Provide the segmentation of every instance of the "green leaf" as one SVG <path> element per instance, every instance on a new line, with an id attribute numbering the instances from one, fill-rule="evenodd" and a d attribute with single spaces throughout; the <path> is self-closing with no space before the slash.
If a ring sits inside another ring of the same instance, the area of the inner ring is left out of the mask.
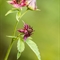
<path id="1" fill-rule="evenodd" d="M 19 11 L 20 11 L 20 10 L 16 8 L 12 8 L 12 9 L 8 11 L 5 15 L 6 16 L 11 13 L 13 13 Z"/>
<path id="2" fill-rule="evenodd" d="M 36 11 L 42 11 L 40 9 L 36 9 Z"/>
<path id="3" fill-rule="evenodd" d="M 17 59 L 19 59 L 19 57 L 20 57 L 22 52 L 24 51 L 25 47 L 24 42 L 19 38 L 18 37 L 17 48 L 18 52 L 17 53 Z"/>
<path id="4" fill-rule="evenodd" d="M 21 12 L 19 10 L 16 15 L 17 22 L 18 20 L 19 22 L 20 15 L 21 17 Z"/>
<path id="5" fill-rule="evenodd" d="M 41 60 L 40 55 L 40 53 L 37 46 L 32 40 L 29 39 L 27 40 L 26 41 L 27 44 L 36 55 L 38 58 L 38 60 Z"/>
<path id="6" fill-rule="evenodd" d="M 8 36 L 6 37 L 13 38 L 18 38 L 15 36 Z"/>
<path id="7" fill-rule="evenodd" d="M 21 55 L 21 53 L 19 52 L 17 52 L 17 58 L 18 60 Z"/>
<path id="8" fill-rule="evenodd" d="M 13 40 L 17 40 L 18 37 L 16 36 L 6 36 L 12 39 Z"/>
<path id="9" fill-rule="evenodd" d="M 32 38 L 30 37 L 28 37 L 27 40 L 32 40 Z"/>
<path id="10" fill-rule="evenodd" d="M 25 48 L 24 42 L 19 38 L 18 39 L 17 45 L 17 49 L 19 52 L 23 52 Z"/>

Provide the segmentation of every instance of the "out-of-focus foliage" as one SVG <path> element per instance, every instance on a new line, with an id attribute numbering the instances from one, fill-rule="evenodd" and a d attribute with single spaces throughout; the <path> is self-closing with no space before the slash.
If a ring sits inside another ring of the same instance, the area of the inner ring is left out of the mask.
<path id="1" fill-rule="evenodd" d="M 37 12 L 37 11 L 32 12 L 34 11 L 29 11 L 25 14 L 21 20 L 23 20 L 28 24 L 29 24 L 34 28 L 34 32 L 32 36 L 34 42 L 38 45 L 41 55 L 41 59 L 44 60 L 58 60 L 58 49 L 60 45 L 59 44 L 59 28 L 60 30 L 59 23 L 59 1 L 57 0 L 37 0 L 37 4 L 39 9 L 40 9 L 42 10 Z M 7 51 L 8 48 L 11 41 L 11 39 L 6 37 L 8 35 L 12 35 L 14 28 L 14 26 L 16 22 L 15 13 L 13 14 L 11 14 L 5 17 L 5 13 L 10 9 L 13 7 L 6 2 L 8 0 L 0 0 L 0 60 L 3 60 Z M 26 45 L 25 51 L 22 53 L 20 60 L 37 60 L 37 58 L 30 48 Z M 17 51 L 16 46 L 16 42 L 15 42 L 12 48 L 9 58 L 9 60 L 16 60 L 16 53 Z M 20 20 L 20 24 L 19 22 L 18 28 L 22 28 L 23 24 Z M 60 58 L 60 55 L 59 56 Z"/>

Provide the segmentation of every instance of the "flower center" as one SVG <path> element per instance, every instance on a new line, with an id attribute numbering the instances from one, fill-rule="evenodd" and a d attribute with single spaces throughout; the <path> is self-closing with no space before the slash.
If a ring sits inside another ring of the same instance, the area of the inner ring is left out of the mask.
<path id="1" fill-rule="evenodd" d="M 16 0 L 17 4 L 20 4 L 21 2 L 21 0 Z"/>

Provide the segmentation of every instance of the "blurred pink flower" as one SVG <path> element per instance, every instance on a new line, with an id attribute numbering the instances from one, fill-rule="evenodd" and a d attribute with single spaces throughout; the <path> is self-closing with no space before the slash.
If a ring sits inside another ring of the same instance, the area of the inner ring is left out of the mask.
<path id="1" fill-rule="evenodd" d="M 36 2 L 36 0 L 11 0 L 13 1 L 8 1 L 9 4 L 11 4 L 16 8 L 21 8 L 26 6 L 28 9 L 35 10 L 37 9 Z"/>
<path id="2" fill-rule="evenodd" d="M 36 10 L 37 8 L 36 4 L 36 0 L 29 0 L 25 1 L 27 2 L 27 7 L 32 10 Z"/>
<path id="3" fill-rule="evenodd" d="M 26 24 L 25 24 L 23 29 L 20 29 L 18 30 L 19 32 L 24 34 L 24 38 L 23 36 L 24 40 L 25 40 L 32 35 L 33 30 L 32 27 Z"/>
<path id="4" fill-rule="evenodd" d="M 11 4 L 16 8 L 20 8 L 26 6 L 26 0 L 11 0 L 13 1 L 8 1 L 9 4 Z"/>

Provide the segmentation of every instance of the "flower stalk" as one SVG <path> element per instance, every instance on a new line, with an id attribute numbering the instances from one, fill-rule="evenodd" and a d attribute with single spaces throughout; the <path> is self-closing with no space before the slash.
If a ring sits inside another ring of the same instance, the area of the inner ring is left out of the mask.
<path id="1" fill-rule="evenodd" d="M 12 47 L 15 40 L 14 41 L 12 37 L 12 40 L 7 52 L 5 57 L 4 60 L 7 60 L 10 53 Z M 13 36 L 15 36 L 16 30 L 19 22 L 17 20 L 16 23 L 13 33 Z M 26 10 L 20 17 L 20 19 L 26 14 L 28 10 Z"/>
<path id="2" fill-rule="evenodd" d="M 7 60 L 9 55 L 14 42 L 14 40 L 12 40 L 7 52 L 4 60 Z"/>

